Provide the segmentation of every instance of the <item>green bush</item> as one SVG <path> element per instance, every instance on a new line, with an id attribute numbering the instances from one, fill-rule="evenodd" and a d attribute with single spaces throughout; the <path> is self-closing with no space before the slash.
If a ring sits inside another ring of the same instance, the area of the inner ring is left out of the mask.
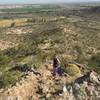
<path id="1" fill-rule="evenodd" d="M 69 64 L 65 67 L 65 71 L 68 75 L 73 76 L 75 76 L 81 74 L 81 72 L 78 66 L 73 64 Z"/>
<path id="2" fill-rule="evenodd" d="M 100 67 L 100 54 L 95 54 L 97 55 L 93 55 L 90 60 L 92 61 L 90 62 L 94 64 L 93 65 Z"/>
<path id="3" fill-rule="evenodd" d="M 0 80 L 2 84 L 1 83 L 2 87 L 10 86 L 8 85 L 15 83 L 18 79 L 20 75 L 19 72 L 15 71 L 17 72 L 13 71 L 15 72 L 11 72 L 7 71 L 8 72 L 4 72 L 2 76 L 1 75 Z"/>
<path id="4" fill-rule="evenodd" d="M 100 73 L 100 54 L 96 54 L 94 55 L 88 60 L 88 64 L 89 68 L 94 70 L 99 73 Z"/>
<path id="5" fill-rule="evenodd" d="M 0 65 L 3 65 L 9 63 L 12 59 L 8 56 L 6 55 L 2 56 L 4 55 L 0 55 Z"/>

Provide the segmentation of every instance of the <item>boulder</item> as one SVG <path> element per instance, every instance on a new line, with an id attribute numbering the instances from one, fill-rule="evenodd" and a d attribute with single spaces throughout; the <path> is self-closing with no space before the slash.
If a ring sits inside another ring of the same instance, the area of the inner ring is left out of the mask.
<path id="1" fill-rule="evenodd" d="M 91 82 L 95 83 L 100 84 L 98 77 L 98 75 L 93 71 L 89 71 L 91 72 L 88 72 L 84 75 L 80 77 L 75 80 L 75 83 L 80 83 L 78 84 L 85 82 L 83 81 Z"/>

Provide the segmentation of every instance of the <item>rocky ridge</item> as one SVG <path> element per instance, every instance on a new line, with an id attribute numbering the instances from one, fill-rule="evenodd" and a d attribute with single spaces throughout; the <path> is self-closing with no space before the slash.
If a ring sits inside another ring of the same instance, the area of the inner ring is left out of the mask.
<path id="1" fill-rule="evenodd" d="M 41 67 L 40 69 L 36 70 L 32 69 L 32 70 L 25 73 L 22 77 L 23 78 L 8 88 L 0 90 L 0 100 L 58 100 L 56 99 L 61 100 L 100 100 L 100 78 L 98 74 L 93 71 L 88 72 L 85 74 L 75 77 L 71 77 L 67 74 L 65 73 L 61 76 L 52 76 L 52 69 L 50 65 L 46 65 L 45 67 Z M 68 82 L 69 80 L 73 80 L 73 82 L 69 84 Z"/>

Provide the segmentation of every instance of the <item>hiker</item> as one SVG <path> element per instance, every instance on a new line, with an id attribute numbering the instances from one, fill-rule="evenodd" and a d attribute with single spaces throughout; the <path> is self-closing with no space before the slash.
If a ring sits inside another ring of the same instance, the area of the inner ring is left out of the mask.
<path id="1" fill-rule="evenodd" d="M 58 74 L 59 75 L 61 76 L 62 74 L 62 69 L 61 68 L 59 59 L 56 57 L 54 57 L 53 62 L 53 74 L 54 76 Z"/>

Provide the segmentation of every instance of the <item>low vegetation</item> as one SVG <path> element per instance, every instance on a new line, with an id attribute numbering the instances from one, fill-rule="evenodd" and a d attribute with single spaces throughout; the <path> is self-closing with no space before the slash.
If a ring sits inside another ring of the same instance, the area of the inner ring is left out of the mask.
<path id="1" fill-rule="evenodd" d="M 63 69 L 66 63 L 67 62 L 74 61 L 80 63 L 85 64 L 90 67 L 87 68 L 89 69 L 93 69 L 100 73 L 100 44 L 99 46 L 100 40 L 100 22 L 99 17 L 100 17 L 96 12 L 95 14 L 93 10 L 89 15 L 86 11 L 88 8 L 87 6 L 83 8 L 82 10 L 80 4 L 78 9 L 74 9 L 72 8 L 68 9 L 63 5 L 56 5 L 52 7 L 51 5 L 44 5 L 37 7 L 36 8 L 31 5 L 30 7 L 26 8 L 18 8 L 18 10 L 14 9 L 4 9 L 0 10 L 2 12 L 4 11 L 5 13 L 0 14 L 0 26 L 0 40 L 8 42 L 13 43 L 13 47 L 12 44 L 6 45 L 5 43 L 5 48 L 2 50 L 1 48 L 0 55 L 0 87 L 5 87 L 19 79 L 22 74 L 22 72 L 18 71 L 11 71 L 10 73 L 9 69 L 13 67 L 13 64 L 17 63 L 18 64 L 26 64 L 30 67 L 34 66 L 39 67 L 45 63 L 52 60 L 54 55 L 56 54 L 59 56 Z M 76 75 L 74 74 L 80 73 L 78 68 L 74 68 L 70 67 L 66 69 L 66 72 L 71 75 Z M 0 47 L 4 45 L 3 43 Z"/>

